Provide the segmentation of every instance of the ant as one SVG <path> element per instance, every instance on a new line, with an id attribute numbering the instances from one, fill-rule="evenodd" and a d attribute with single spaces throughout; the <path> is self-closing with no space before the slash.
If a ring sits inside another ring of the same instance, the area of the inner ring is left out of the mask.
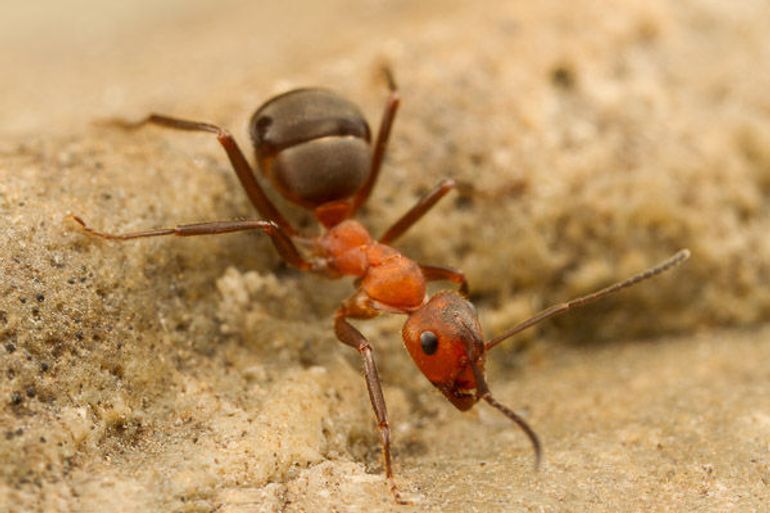
<path id="1" fill-rule="evenodd" d="M 485 354 L 506 339 L 542 321 L 598 299 L 669 270 L 689 258 L 689 250 L 682 250 L 663 262 L 625 280 L 592 293 L 546 309 L 492 339 L 485 341 L 475 308 L 468 300 L 468 283 L 463 272 L 448 267 L 419 264 L 401 254 L 391 245 L 458 184 L 452 179 L 443 179 L 376 240 L 353 216 L 368 199 L 379 176 L 391 130 L 400 102 L 397 85 L 390 70 L 384 69 L 389 92 L 373 147 L 369 125 L 356 105 L 329 90 L 317 88 L 295 89 L 270 99 L 255 111 L 248 125 L 258 167 L 286 199 L 312 212 L 325 230 L 318 236 L 302 236 L 286 219 L 268 198 L 231 133 L 217 125 L 152 114 L 137 122 L 110 120 L 108 124 L 130 130 L 153 124 L 177 130 L 214 133 L 224 149 L 241 184 L 262 219 L 208 222 L 120 234 L 100 232 L 88 226 L 78 215 L 68 215 L 88 234 L 110 240 L 126 240 L 169 235 L 193 236 L 257 230 L 269 236 L 282 259 L 300 270 L 322 274 L 330 278 L 355 277 L 356 291 L 336 310 L 333 329 L 340 342 L 357 350 L 362 359 L 367 389 L 381 435 L 385 474 L 391 491 L 397 503 L 407 503 L 398 492 L 391 463 L 390 432 L 386 406 L 371 344 L 348 319 L 370 319 L 382 312 L 408 315 L 402 333 L 405 346 L 423 375 L 458 409 L 465 412 L 482 399 L 503 414 L 524 431 L 534 450 L 536 468 L 542 458 L 540 438 L 522 417 L 493 398 L 484 376 Z M 457 290 L 443 290 L 428 298 L 425 282 L 447 280 L 457 285 Z"/>

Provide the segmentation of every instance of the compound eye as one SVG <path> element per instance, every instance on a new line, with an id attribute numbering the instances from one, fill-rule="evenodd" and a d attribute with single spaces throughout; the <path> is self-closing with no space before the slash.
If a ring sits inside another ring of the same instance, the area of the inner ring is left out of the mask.
<path id="1" fill-rule="evenodd" d="M 438 338 L 436 334 L 430 331 L 423 331 L 420 336 L 420 342 L 423 352 L 428 355 L 432 355 L 437 351 L 438 347 Z"/>

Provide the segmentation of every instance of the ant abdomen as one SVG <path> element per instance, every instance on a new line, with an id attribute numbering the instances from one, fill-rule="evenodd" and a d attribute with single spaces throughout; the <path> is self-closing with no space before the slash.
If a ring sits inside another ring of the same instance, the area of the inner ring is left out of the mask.
<path id="1" fill-rule="evenodd" d="M 370 129 L 360 110 L 352 103 L 329 90 L 309 88 L 293 90 L 273 98 L 261 106 L 253 115 L 250 122 L 250 134 L 261 170 L 287 199 L 306 208 L 315 208 L 321 205 L 350 198 L 362 187 L 371 172 L 372 158 Z"/>

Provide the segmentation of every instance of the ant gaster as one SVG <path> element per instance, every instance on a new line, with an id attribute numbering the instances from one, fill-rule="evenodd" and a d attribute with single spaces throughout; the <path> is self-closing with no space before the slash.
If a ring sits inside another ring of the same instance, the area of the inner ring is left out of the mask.
<path id="1" fill-rule="evenodd" d="M 357 289 L 335 312 L 334 329 L 338 339 L 361 354 L 368 392 L 382 440 L 385 473 L 396 502 L 403 502 L 394 483 L 390 450 L 390 429 L 380 380 L 369 341 L 347 319 L 370 319 L 382 312 L 408 315 L 402 333 L 405 346 L 422 373 L 461 411 L 468 410 L 481 399 L 498 410 L 521 428 L 533 446 L 537 466 L 541 458 L 541 445 L 537 435 L 522 417 L 493 398 L 484 376 L 485 354 L 505 339 L 541 321 L 587 303 L 665 271 L 687 259 L 690 253 L 684 249 L 664 262 L 630 278 L 593 293 L 547 309 L 494 338 L 485 341 L 475 308 L 468 300 L 468 284 L 462 272 L 446 267 L 418 264 L 394 249 L 391 245 L 457 184 L 449 178 L 441 181 L 376 240 L 360 223 L 352 218 L 369 197 L 379 175 L 390 132 L 401 99 L 390 70 L 384 70 L 390 91 L 373 147 L 369 125 L 356 105 L 329 90 L 314 88 L 296 89 L 272 98 L 256 111 L 250 120 L 250 134 L 259 168 L 287 200 L 312 211 L 325 230 L 319 237 L 301 236 L 267 197 L 231 133 L 216 125 L 153 114 L 136 123 L 112 119 L 109 124 L 129 130 L 152 124 L 180 130 L 214 133 L 225 151 L 240 182 L 262 220 L 217 221 L 121 234 L 102 233 L 88 226 L 79 216 L 69 215 L 89 234 L 107 239 L 124 240 L 168 235 L 196 236 L 258 229 L 269 236 L 281 257 L 295 268 L 334 277 L 355 276 Z M 426 296 L 426 281 L 451 281 L 459 288 Z"/>

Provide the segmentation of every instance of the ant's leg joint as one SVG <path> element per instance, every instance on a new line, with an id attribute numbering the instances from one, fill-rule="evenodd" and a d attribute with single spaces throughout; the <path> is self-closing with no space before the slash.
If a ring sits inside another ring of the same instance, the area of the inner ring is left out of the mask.
<path id="1" fill-rule="evenodd" d="M 227 129 L 219 127 L 216 127 L 217 129 L 216 135 L 218 140 L 221 144 L 224 144 L 229 141 L 233 139 L 232 135 Z"/>

